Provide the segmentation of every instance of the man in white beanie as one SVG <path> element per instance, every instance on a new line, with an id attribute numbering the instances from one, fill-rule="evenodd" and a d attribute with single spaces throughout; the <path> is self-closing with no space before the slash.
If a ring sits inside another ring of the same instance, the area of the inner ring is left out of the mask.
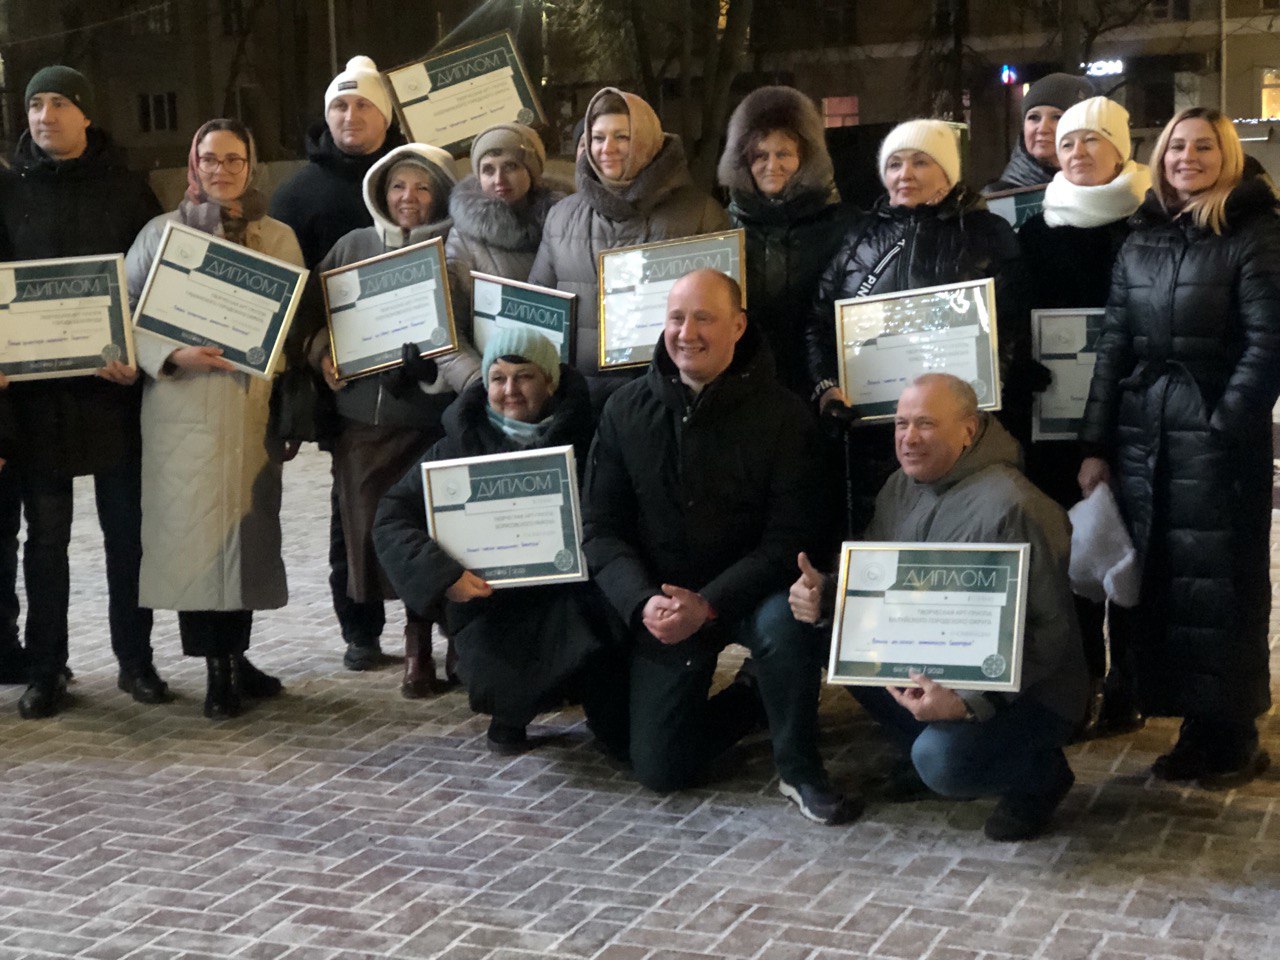
<path id="1" fill-rule="evenodd" d="M 362 181 L 371 167 L 404 141 L 397 128 L 392 129 L 391 97 L 373 60 L 365 56 L 354 56 L 325 89 L 325 122 L 310 127 L 306 141 L 308 164 L 272 194 L 269 213 L 294 229 L 308 269 L 315 267 L 339 239 L 354 230 L 374 224 L 363 198 Z M 357 603 L 347 596 L 346 550 L 335 499 L 331 514 L 330 541 L 330 583 L 334 606 L 348 650 L 369 651 L 370 656 L 344 660 L 352 670 L 371 667 L 385 620 L 381 602 Z M 314 323 L 324 321 L 320 311 L 307 311 L 312 323 L 296 322 L 290 334 L 290 344 L 301 346 L 316 331 Z"/>

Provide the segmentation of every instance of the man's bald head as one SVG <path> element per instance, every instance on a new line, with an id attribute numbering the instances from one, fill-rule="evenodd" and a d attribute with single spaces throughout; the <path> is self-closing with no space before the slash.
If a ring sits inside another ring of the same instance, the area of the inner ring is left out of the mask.
<path id="1" fill-rule="evenodd" d="M 667 316 L 663 337 L 665 349 L 679 371 L 682 381 L 695 390 L 699 390 L 726 370 L 732 361 L 736 344 L 745 330 L 746 318 L 741 306 L 742 299 L 741 288 L 735 280 L 716 270 L 700 269 L 685 275 L 674 284 L 668 295 Z"/>

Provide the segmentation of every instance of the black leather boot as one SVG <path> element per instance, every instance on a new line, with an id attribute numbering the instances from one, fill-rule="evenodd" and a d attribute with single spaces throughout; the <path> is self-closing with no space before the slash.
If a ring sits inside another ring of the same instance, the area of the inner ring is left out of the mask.
<path id="1" fill-rule="evenodd" d="M 207 690 L 203 714 L 210 719 L 234 718 L 241 713 L 242 706 L 238 680 L 238 671 L 230 655 L 206 657 L 207 669 Z"/>

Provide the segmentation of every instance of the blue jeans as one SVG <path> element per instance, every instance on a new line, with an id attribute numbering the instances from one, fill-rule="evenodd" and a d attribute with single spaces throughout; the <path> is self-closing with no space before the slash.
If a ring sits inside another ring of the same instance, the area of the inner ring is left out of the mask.
<path id="1" fill-rule="evenodd" d="M 812 783 L 825 779 L 824 769 L 817 747 L 817 718 L 822 659 L 827 639 L 817 630 L 793 618 L 784 592 L 765 598 L 752 615 L 735 624 L 719 623 L 674 646 L 662 646 L 641 627 L 629 659 L 629 751 L 635 776 L 644 786 L 662 792 L 685 788 L 696 782 L 710 762 L 749 732 L 758 720 L 760 705 L 752 691 L 735 683 L 708 700 L 720 650 L 732 641 L 750 649 L 773 745 L 774 759 L 780 778 L 791 783 Z"/>
<path id="2" fill-rule="evenodd" d="M 68 657 L 69 548 L 73 511 L 73 480 L 67 475 L 23 470 L 20 476 L 23 503 L 28 525 L 24 554 L 24 573 L 28 602 L 25 636 L 31 680 L 35 682 L 53 679 L 66 666 Z M 135 674 L 152 663 L 151 634 L 152 610 L 138 607 L 139 573 L 141 554 L 140 459 L 129 458 L 111 469 L 94 475 L 96 507 L 104 541 L 108 595 L 108 618 L 112 647 L 122 670 Z"/>
<path id="3" fill-rule="evenodd" d="M 851 687 L 850 691 L 871 717 L 884 726 L 908 753 L 920 777 L 931 790 L 944 796 L 965 798 L 1008 794 L 1041 795 L 1051 793 L 1060 785 L 1063 769 L 1069 769 L 1063 750 L 1075 725 L 1026 697 L 1019 698 L 998 711 L 993 718 L 980 722 L 957 721 L 925 723 L 917 720 L 883 688 Z"/>

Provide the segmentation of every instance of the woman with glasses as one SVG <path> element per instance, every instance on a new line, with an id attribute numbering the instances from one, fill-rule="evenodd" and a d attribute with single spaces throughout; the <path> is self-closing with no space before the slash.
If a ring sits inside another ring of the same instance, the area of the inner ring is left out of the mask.
<path id="1" fill-rule="evenodd" d="M 259 671 L 246 657 L 254 610 L 279 609 L 288 601 L 279 517 L 284 444 L 267 433 L 271 382 L 237 371 L 214 346 L 178 346 L 138 330 L 138 364 L 146 374 L 141 419 L 143 444 L 141 605 L 176 610 L 184 654 L 206 658 L 208 682 L 203 714 L 211 719 L 237 716 L 243 699 L 273 696 L 281 691 L 280 681 Z M 177 210 L 154 219 L 142 230 L 126 257 L 130 304 L 136 306 L 168 222 L 176 222 L 302 267 L 303 258 L 292 229 L 266 215 L 265 197 L 251 186 L 256 160 L 252 135 L 237 119 L 216 119 L 203 124 L 193 139 L 188 160 L 188 189 Z"/>

